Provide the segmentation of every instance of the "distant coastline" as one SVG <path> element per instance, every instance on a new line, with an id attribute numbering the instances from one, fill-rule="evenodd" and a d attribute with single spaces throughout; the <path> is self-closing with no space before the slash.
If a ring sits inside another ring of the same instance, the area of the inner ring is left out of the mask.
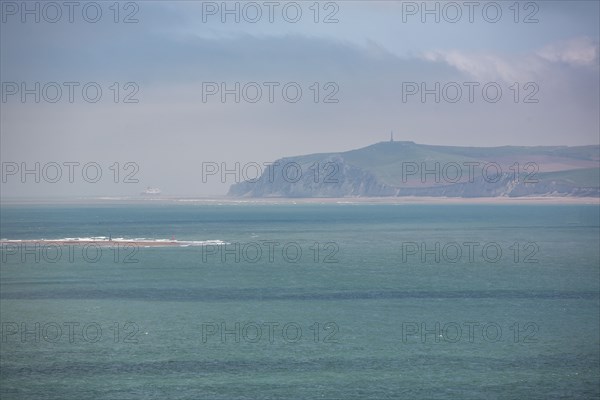
<path id="1" fill-rule="evenodd" d="M 275 161 L 258 176 L 231 185 L 228 196 L 240 198 L 269 198 L 273 197 L 302 198 L 377 198 L 382 197 L 457 198 L 461 199 L 482 198 L 526 198 L 577 197 L 598 198 L 600 194 L 600 145 L 576 146 L 516 146 L 482 147 L 445 146 L 419 144 L 409 141 L 397 141 L 390 140 L 354 150 L 337 153 L 320 153 L 281 158 Z"/>
<path id="2" fill-rule="evenodd" d="M 0 199 L 0 206 L 37 205 L 87 205 L 91 204 L 98 205 L 125 204 L 160 204 L 183 205 L 187 204 L 210 205 L 242 205 L 309 204 L 438 204 L 496 204 L 500 205 L 523 204 L 553 204 L 600 205 L 600 197 L 539 196 L 521 197 L 474 197 L 470 198 L 456 197 L 438 197 L 416 196 L 390 197 L 319 197 L 303 198 L 281 197 L 248 198 L 216 197 L 163 197 L 159 199 L 150 199 L 124 196 L 125 197 L 53 198 L 36 198 Z"/>

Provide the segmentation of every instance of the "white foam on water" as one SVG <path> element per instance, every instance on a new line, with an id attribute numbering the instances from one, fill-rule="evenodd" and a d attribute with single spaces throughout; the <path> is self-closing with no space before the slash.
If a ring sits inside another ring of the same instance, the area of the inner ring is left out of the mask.
<path id="1" fill-rule="evenodd" d="M 178 245 L 181 247 L 200 246 L 213 245 L 225 245 L 230 243 L 218 239 L 202 240 L 185 240 L 163 239 L 135 238 L 130 239 L 121 237 L 108 239 L 110 237 L 102 236 L 96 236 L 92 237 L 69 237 L 58 239 L 14 239 L 0 239 L 4 243 L 16 243 L 39 242 L 62 242 L 103 243 L 128 243 L 159 244 Z M 151 245 L 147 245 L 143 247 L 151 247 Z"/>

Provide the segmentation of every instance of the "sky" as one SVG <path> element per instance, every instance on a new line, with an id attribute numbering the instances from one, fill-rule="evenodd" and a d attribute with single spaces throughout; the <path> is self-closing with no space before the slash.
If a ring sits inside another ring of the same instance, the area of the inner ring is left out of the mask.
<path id="1" fill-rule="evenodd" d="M 542 145 L 584 145 L 600 143 L 599 1 L 408 2 L 404 1 L 296 1 L 220 2 L 180 1 L 97 2 L 25 2 L 1 1 L 0 46 L 1 109 L 0 114 L 1 197 L 97 196 L 136 196 L 148 186 L 160 188 L 165 196 L 217 196 L 225 194 L 231 184 L 255 174 L 250 167 L 292 155 L 352 150 L 388 139 L 392 130 L 396 139 L 426 144 L 467 146 Z"/>

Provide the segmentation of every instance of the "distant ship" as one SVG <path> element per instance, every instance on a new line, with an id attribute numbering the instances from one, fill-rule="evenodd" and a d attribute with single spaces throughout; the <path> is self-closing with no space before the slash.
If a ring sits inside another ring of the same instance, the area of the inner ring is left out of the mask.
<path id="1" fill-rule="evenodd" d="M 158 188 L 147 187 L 141 194 L 142 195 L 159 195 L 161 194 L 161 190 Z"/>

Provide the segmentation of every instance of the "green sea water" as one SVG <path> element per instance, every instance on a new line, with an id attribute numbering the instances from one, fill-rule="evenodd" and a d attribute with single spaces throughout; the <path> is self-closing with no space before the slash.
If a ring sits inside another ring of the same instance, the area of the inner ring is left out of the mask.
<path id="1" fill-rule="evenodd" d="M 0 236 L 4 239 L 52 239 L 102 236 L 190 241 L 220 240 L 224 243 L 178 247 L 62 247 L 60 256 L 55 247 L 37 248 L 25 245 L 3 245 L 0 272 L 0 399 L 548 399 L 600 399 L 599 270 L 600 217 L 598 206 L 568 205 L 380 205 L 355 204 L 91 205 L 2 206 Z"/>

